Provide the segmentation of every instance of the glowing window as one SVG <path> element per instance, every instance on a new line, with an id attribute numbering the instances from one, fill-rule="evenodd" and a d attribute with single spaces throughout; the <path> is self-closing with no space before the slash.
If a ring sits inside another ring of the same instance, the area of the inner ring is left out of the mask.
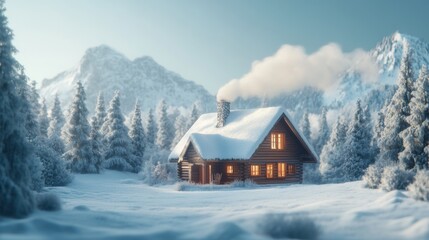
<path id="1" fill-rule="evenodd" d="M 271 149 L 282 150 L 285 148 L 285 134 L 283 133 L 271 133 Z"/>
<path id="2" fill-rule="evenodd" d="M 294 174 L 296 173 L 296 169 L 294 164 L 288 164 L 287 167 L 287 173 L 290 174 Z"/>
<path id="3" fill-rule="evenodd" d="M 286 177 L 286 164 L 284 163 L 278 163 L 278 177 Z"/>
<path id="4" fill-rule="evenodd" d="M 266 177 L 269 178 L 273 178 L 273 171 L 274 173 L 273 168 L 273 164 L 267 164 L 266 167 Z"/>
<path id="5" fill-rule="evenodd" d="M 260 166 L 258 165 L 251 165 L 251 176 L 259 176 L 260 174 Z"/>
<path id="6" fill-rule="evenodd" d="M 233 165 L 227 165 L 227 174 L 232 174 L 233 172 Z"/>

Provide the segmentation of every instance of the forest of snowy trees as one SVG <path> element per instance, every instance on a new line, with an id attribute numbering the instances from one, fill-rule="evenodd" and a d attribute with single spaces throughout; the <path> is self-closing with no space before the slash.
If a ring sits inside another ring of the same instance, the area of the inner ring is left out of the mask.
<path id="1" fill-rule="evenodd" d="M 176 179 L 176 170 L 166 162 L 169 151 L 198 117 L 199 112 L 195 104 L 189 114 L 176 112 L 169 114 L 168 107 L 164 101 L 160 102 L 154 117 L 153 109 L 147 109 L 148 115 L 144 119 L 137 100 L 134 111 L 129 115 L 130 123 L 128 127 L 125 123 L 125 118 L 121 110 L 121 97 L 119 91 L 111 100 L 107 109 L 102 94 L 99 95 L 94 115 L 90 118 L 86 103 L 85 89 L 81 83 L 77 83 L 73 100 L 65 115 L 58 97 L 54 99 L 52 106 L 48 106 L 45 99 L 39 95 L 35 82 L 31 82 L 26 76 L 23 68 L 14 57 L 16 50 L 12 44 L 13 34 L 7 23 L 5 15 L 4 1 L 0 1 L 0 144 L 0 216 L 17 217 L 24 217 L 31 213 L 36 207 L 43 208 L 57 209 L 60 203 L 56 196 L 39 192 L 46 186 L 65 186 L 73 180 L 73 173 L 99 173 L 105 169 L 111 169 L 140 173 L 143 180 L 150 184 Z"/>
<path id="2" fill-rule="evenodd" d="M 398 86 L 392 98 L 387 101 L 382 109 L 372 118 L 368 107 L 362 105 L 360 99 L 356 102 L 352 116 L 348 117 L 344 114 L 340 114 L 331 131 L 327 123 L 325 108 L 319 118 L 319 130 L 316 139 L 312 139 L 316 151 L 320 157 L 320 163 L 316 166 L 305 166 L 305 179 L 310 182 L 324 183 L 353 181 L 363 179 L 368 188 L 380 188 L 387 191 L 398 189 L 403 190 L 408 188 L 415 198 L 423 200 L 429 200 L 429 76 L 426 66 L 422 67 L 416 79 L 414 79 L 415 73 L 412 72 L 412 64 L 409 59 L 412 52 L 406 52 L 402 60 L 398 80 Z M 306 112 L 300 122 L 300 127 L 303 133 L 307 138 L 311 139 L 310 123 Z"/>

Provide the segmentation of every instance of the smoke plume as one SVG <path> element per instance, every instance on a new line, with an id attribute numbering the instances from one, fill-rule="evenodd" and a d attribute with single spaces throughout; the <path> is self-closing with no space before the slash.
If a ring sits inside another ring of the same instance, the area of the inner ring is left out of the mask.
<path id="1" fill-rule="evenodd" d="M 307 54 L 304 48 L 300 46 L 284 45 L 273 55 L 253 63 L 250 72 L 238 79 L 233 79 L 218 90 L 217 100 L 233 101 L 239 97 L 246 99 L 253 97 L 274 97 L 282 93 L 294 91 L 308 86 L 317 88 L 321 90 L 327 91 L 335 89 L 338 85 L 340 80 L 340 75 L 349 69 L 354 70 L 361 75 L 363 80 L 368 82 L 377 80 L 378 74 L 378 70 L 377 66 L 370 56 L 368 52 L 358 49 L 348 53 L 344 53 L 338 44 L 331 43 L 322 47 L 317 51 L 311 54 Z"/>

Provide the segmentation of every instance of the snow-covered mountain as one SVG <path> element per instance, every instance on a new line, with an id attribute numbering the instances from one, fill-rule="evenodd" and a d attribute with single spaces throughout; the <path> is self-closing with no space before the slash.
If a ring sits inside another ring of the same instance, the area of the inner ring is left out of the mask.
<path id="1" fill-rule="evenodd" d="M 397 84 L 398 74 L 404 53 L 409 52 L 415 78 L 417 77 L 420 69 L 423 65 L 429 66 L 429 43 L 426 42 L 418 38 L 397 32 L 395 32 L 392 36 L 386 37 L 370 51 L 371 56 L 377 64 L 379 69 L 379 77 L 377 81 L 369 83 L 360 78 L 362 77 L 352 70 L 347 71 L 342 78 L 341 84 L 335 93 L 333 100 L 327 102 L 333 106 L 343 106 L 350 102 L 354 102 L 358 98 L 368 98 L 369 94 L 374 95 L 374 91 L 376 91 L 380 94 L 386 93 L 386 89 Z M 392 94 L 390 90 L 387 90 L 388 94 Z"/>
<path id="2" fill-rule="evenodd" d="M 104 95 L 106 102 L 110 100 L 116 90 L 120 91 L 122 97 L 121 101 L 123 113 L 128 113 L 134 105 L 136 99 L 139 99 L 143 110 L 150 108 L 154 108 L 161 99 L 165 99 L 168 105 L 189 108 L 192 104 L 196 102 L 201 105 L 200 107 L 209 109 L 215 107 L 214 98 L 205 88 L 191 81 L 184 79 L 179 75 L 166 69 L 151 58 L 147 56 L 131 60 L 120 53 L 107 46 L 104 45 L 88 49 L 78 64 L 70 70 L 62 72 L 53 78 L 43 80 L 41 87 L 41 95 L 51 102 L 57 92 L 65 109 L 72 100 L 75 92 L 75 83 L 80 80 L 86 89 L 87 97 L 87 105 L 90 111 L 93 111 L 98 93 L 102 91 Z"/>
<path id="3" fill-rule="evenodd" d="M 312 113 L 319 113 L 324 105 L 331 109 L 336 109 L 341 112 L 350 109 L 349 105 L 354 103 L 359 97 L 363 102 L 363 104 L 369 106 L 373 111 L 377 111 L 382 107 L 386 100 L 392 96 L 394 92 L 403 54 L 407 51 L 411 53 L 410 61 L 412 62 L 414 74 L 416 78 L 422 65 L 429 65 L 429 44 L 418 38 L 397 32 L 390 36 L 386 37 L 373 48 L 369 53 L 379 67 L 379 78 L 374 82 L 364 81 L 360 75 L 353 70 L 353 67 L 340 76 L 339 87 L 334 91 L 329 93 L 309 87 L 296 91 L 268 99 L 254 98 L 244 100 L 240 98 L 232 104 L 233 107 L 242 108 L 251 108 L 263 106 L 270 106 L 281 105 L 288 109 L 297 122 L 300 118 L 305 109 Z"/>

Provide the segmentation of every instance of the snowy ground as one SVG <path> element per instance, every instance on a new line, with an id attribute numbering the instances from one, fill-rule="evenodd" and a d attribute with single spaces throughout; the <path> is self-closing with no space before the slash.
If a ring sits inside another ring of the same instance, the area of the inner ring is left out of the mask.
<path id="1" fill-rule="evenodd" d="M 30 217 L 22 220 L 0 219 L 0 239 L 162 239 L 271 239 L 261 231 L 261 225 L 265 224 L 270 213 L 283 213 L 289 216 L 303 215 L 314 219 L 320 230 L 319 239 L 429 239 L 429 203 L 416 201 L 408 197 L 406 192 L 395 191 L 388 193 L 377 190 L 370 190 L 361 187 L 361 181 L 342 184 L 314 185 L 297 185 L 258 187 L 250 189 L 240 188 L 206 191 L 177 191 L 175 186 L 150 187 L 139 182 L 136 175 L 111 171 L 107 171 L 100 175 L 77 175 L 72 184 L 66 187 L 51 188 L 50 191 L 58 193 L 63 202 L 63 209 L 59 212 L 37 212 Z"/>

